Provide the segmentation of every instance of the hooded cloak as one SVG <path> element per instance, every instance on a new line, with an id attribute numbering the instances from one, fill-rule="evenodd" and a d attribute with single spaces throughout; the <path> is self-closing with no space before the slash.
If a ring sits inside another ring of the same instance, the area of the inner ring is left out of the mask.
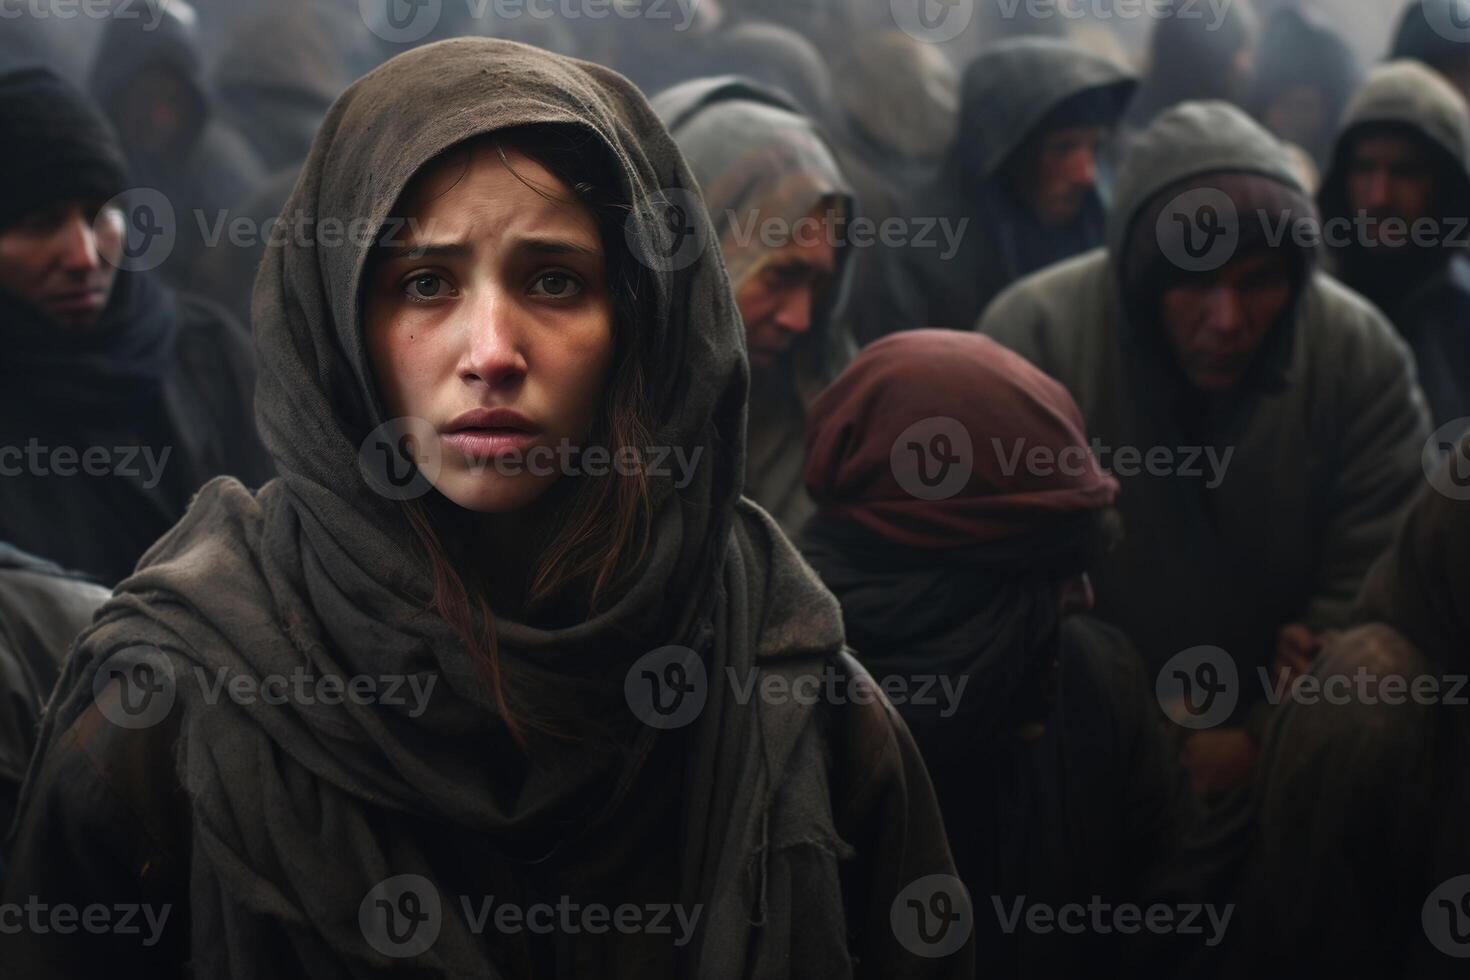
<path id="1" fill-rule="evenodd" d="M 1023 280 L 996 299 L 978 328 L 1026 357 L 1069 388 L 1121 489 L 1125 540 L 1096 569 L 1097 616 L 1121 628 L 1138 646 L 1152 673 L 1178 652 L 1202 645 L 1221 647 L 1235 659 L 1242 678 L 1238 712 L 1264 700 L 1255 669 L 1271 661 L 1279 628 L 1299 621 L 1316 630 L 1345 626 L 1353 598 L 1374 558 L 1387 546 L 1422 480 L 1419 454 L 1430 428 L 1408 351 L 1380 314 L 1289 246 L 1301 284 L 1237 390 L 1220 396 L 1197 393 L 1181 373 L 1155 314 L 1164 276 L 1184 274 L 1161 256 L 1180 243 L 1158 233 L 1165 205 L 1189 189 L 1214 189 L 1238 204 L 1239 247 L 1268 240 L 1269 229 L 1311 210 L 1283 146 L 1240 111 L 1223 103 L 1188 103 L 1166 112 L 1141 136 L 1120 171 L 1107 246 Z"/>
<path id="2" fill-rule="evenodd" d="M 0 331 L 7 354 L 0 366 L 0 439 L 7 474 L 0 481 L 0 539 L 111 584 L 128 575 L 143 552 L 181 517 L 192 495 L 211 477 L 229 473 L 257 485 L 271 473 L 249 412 L 255 369 L 247 335 L 220 310 L 190 297 L 177 296 L 141 272 L 117 271 L 109 301 L 96 323 L 86 329 L 62 330 L 20 297 L 0 291 Z M 121 155 L 111 131 L 81 93 L 41 68 L 0 76 L 0 137 L 24 135 L 31 152 L 11 155 L 1 167 L 9 179 L 0 182 L 0 221 L 67 199 L 106 201 L 123 188 Z"/>
<path id="3" fill-rule="evenodd" d="M 1121 944 L 1096 935 L 1082 939 L 1005 933 L 995 912 L 1021 902 L 1138 901 L 1151 875 L 1183 837 L 1192 813 L 1188 792 L 1157 727 L 1158 712 L 1139 657 L 1122 634 L 1087 617 L 1060 615 L 1057 584 L 1085 572 L 1109 538 L 1105 516 L 1119 488 L 1092 460 L 1078 409 L 1062 386 L 990 339 L 958 331 L 918 330 L 895 334 L 868 345 L 812 408 L 806 480 L 820 508 L 797 541 L 842 605 L 849 640 L 865 665 L 879 678 L 941 678 L 951 691 L 900 703 L 934 778 L 960 873 L 986 920 L 977 942 L 984 975 L 1045 977 L 1108 974 L 1120 968 Z M 954 420 L 948 448 L 971 473 L 949 497 L 921 500 L 894 480 L 901 464 L 890 460 L 917 426 L 937 418 Z"/>
<path id="4" fill-rule="evenodd" d="M 359 296 L 371 242 L 351 238 L 343 248 L 293 240 L 269 253 L 255 293 L 260 425 L 281 476 L 253 496 L 233 481 L 214 481 L 102 612 L 62 677 L 20 811 L 12 888 L 65 894 L 96 851 L 68 859 L 62 841 L 109 820 L 97 798 L 119 798 L 144 815 L 169 808 L 154 769 L 101 793 L 85 759 L 99 752 L 122 774 L 140 747 L 98 717 L 91 691 L 102 661 L 112 655 L 173 665 L 176 694 L 169 720 L 136 736 L 153 753 L 175 750 L 185 813 L 154 816 L 167 827 L 106 845 L 187 893 L 188 954 L 197 977 L 262 975 L 287 963 L 308 976 L 737 976 L 970 975 L 967 949 L 945 960 L 921 959 L 893 941 L 888 908 L 911 879 L 952 870 L 930 791 L 909 738 L 885 703 L 825 707 L 792 699 L 739 698 L 726 676 L 796 678 L 829 669 L 862 672 L 843 654 L 839 609 L 768 517 L 741 497 L 747 376 L 740 324 L 718 252 L 709 248 L 684 270 L 650 272 L 633 341 L 648 367 L 654 444 L 703 455 L 685 487 L 653 472 L 651 548 L 635 579 L 590 619 L 556 627 L 496 619 L 499 656 L 511 699 L 529 715 L 561 719 L 574 737 L 515 744 L 471 654 L 429 606 L 433 577 L 397 504 L 374 491 L 359 470 L 359 446 L 386 418 L 365 351 Z M 326 117 L 288 208 L 383 226 L 410 180 L 428 163 L 472 137 L 530 125 L 563 127 L 609 164 L 629 201 L 695 185 L 672 140 L 638 91 L 614 72 L 507 41 L 462 38 L 414 49 L 350 86 Z M 701 914 L 691 942 L 675 948 L 667 935 L 476 932 L 456 896 L 487 896 L 525 906 L 563 899 L 678 903 Z M 305 669 L 319 675 L 437 678 L 437 687 L 417 706 L 205 701 L 194 667 L 259 678 Z M 687 727 L 658 732 L 629 713 L 624 681 L 643 655 L 673 643 L 688 648 L 710 680 L 703 710 Z M 411 960 L 372 947 L 358 914 L 375 886 L 412 874 L 443 901 L 435 938 Z M 635 207 L 627 233 L 642 246 L 665 224 Z"/>
<path id="5" fill-rule="evenodd" d="M 170 257 L 158 268 L 171 284 L 188 289 L 194 269 L 211 240 L 209 234 L 223 212 L 232 217 L 234 208 L 265 179 L 267 171 L 245 138 L 217 115 L 216 94 L 207 79 L 197 36 L 198 13 L 181 0 L 159 4 L 156 16 L 144 7 L 156 0 L 142 0 L 126 8 L 120 8 L 109 23 L 94 58 L 87 89 L 124 139 L 132 186 L 160 191 L 173 207 L 177 240 Z M 173 108 L 185 121 L 175 145 L 159 153 L 128 145 L 120 101 L 138 76 L 159 69 L 173 78 L 182 93 Z"/>
<path id="6" fill-rule="evenodd" d="M 774 251 L 771 243 L 786 241 L 765 233 L 798 228 L 797 223 L 820 205 L 831 218 L 837 266 L 828 294 L 816 298 L 808 332 L 796 340 L 791 351 L 751 393 L 746 493 L 775 517 L 787 531 L 794 531 L 810 515 L 811 506 L 801 483 L 805 407 L 851 357 L 854 343 L 842 317 L 851 249 L 843 245 L 843 220 L 854 212 L 853 196 L 825 138 L 788 97 L 737 77 L 694 81 L 665 91 L 654 103 L 692 169 L 715 227 L 734 291 L 758 274 Z"/>
<path id="7" fill-rule="evenodd" d="M 995 44 L 971 63 L 962 80 L 959 131 L 939 176 L 917 191 L 907 213 L 929 221 L 942 216 L 963 233 L 954 254 L 936 245 L 916 242 L 898 252 L 893 289 L 905 309 L 908 325 L 972 329 L 991 300 L 1004 288 L 1024 276 L 1096 246 L 1102 241 L 1106 207 L 1100 190 L 1089 196 L 1076 220 L 1065 226 L 1044 226 L 1015 195 L 1006 178 L 1005 169 L 1030 138 L 1059 125 L 1115 125 L 1138 83 L 1127 69 L 1070 42 L 1046 38 L 1024 38 Z"/>
<path id="8" fill-rule="evenodd" d="M 1464 225 L 1470 217 L 1470 111 L 1462 95 L 1433 71 L 1413 61 L 1398 61 L 1377 68 L 1349 105 L 1319 197 L 1325 221 L 1354 220 L 1347 193 L 1348 171 L 1356 142 L 1375 131 L 1406 135 L 1428 151 L 1437 184 L 1434 215 L 1440 240 L 1421 247 L 1407 233 L 1400 248 L 1362 247 L 1355 229 L 1333 233 L 1349 235 L 1349 244 L 1330 253 L 1338 275 L 1384 310 L 1414 352 L 1416 364 L 1436 426 L 1470 416 L 1470 269 L 1470 228 Z"/>

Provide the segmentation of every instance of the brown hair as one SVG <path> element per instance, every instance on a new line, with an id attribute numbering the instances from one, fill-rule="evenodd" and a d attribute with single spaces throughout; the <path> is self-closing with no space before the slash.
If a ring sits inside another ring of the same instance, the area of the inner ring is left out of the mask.
<path id="1" fill-rule="evenodd" d="M 641 457 L 650 440 L 648 394 L 639 333 L 639 297 L 647 295 L 645 271 L 626 246 L 622 225 L 630 209 L 605 148 L 596 139 L 565 127 L 537 124 L 475 138 L 446 152 L 464 154 L 467 171 L 474 144 L 490 144 L 513 175 L 542 196 L 588 207 L 598 224 L 608 262 L 608 280 L 614 300 L 614 366 L 589 443 L 607 447 L 614 457 L 627 446 Z M 648 477 L 639 466 L 630 474 L 615 469 L 605 477 L 582 476 L 574 491 L 558 505 L 557 532 L 532 571 L 526 599 L 529 608 L 555 598 L 580 605 L 579 614 L 592 615 L 620 593 L 646 554 L 652 520 L 652 503 Z M 434 590 L 428 606 L 446 621 L 466 648 L 478 655 L 488 690 L 513 738 L 524 747 L 528 730 L 561 737 L 547 720 L 520 713 L 514 705 L 500 660 L 492 610 L 473 561 L 455 559 L 441 534 L 449 508 L 434 503 L 407 501 L 402 507 L 434 576 Z M 573 190 L 570 201 L 515 171 L 506 154 L 507 147 L 533 159 Z"/>

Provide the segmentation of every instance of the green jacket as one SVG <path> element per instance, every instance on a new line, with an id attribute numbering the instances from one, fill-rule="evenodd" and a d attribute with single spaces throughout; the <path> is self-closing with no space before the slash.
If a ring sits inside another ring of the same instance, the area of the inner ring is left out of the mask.
<path id="1" fill-rule="evenodd" d="M 1238 111 L 1221 103 L 1191 103 L 1169 111 L 1144 133 L 1121 169 L 1108 246 L 1034 275 L 997 297 L 978 329 L 1011 347 L 1069 387 L 1096 443 L 1113 451 L 1102 461 L 1120 480 L 1125 539 L 1094 571 L 1098 615 L 1129 633 L 1154 672 L 1174 654 L 1202 644 L 1224 648 L 1240 672 L 1241 712 L 1264 696 L 1257 668 L 1270 662 L 1279 628 L 1297 621 L 1316 629 L 1341 626 L 1371 561 L 1388 546 L 1403 512 L 1424 482 L 1419 457 L 1429 430 L 1424 402 L 1405 346 L 1375 308 L 1322 272 L 1309 275 L 1296 304 L 1261 353 L 1273 361 L 1264 383 L 1215 400 L 1211 446 L 1195 449 L 1173 407 L 1184 380 L 1158 338 L 1144 335 L 1123 313 L 1118 256 L 1138 217 L 1159 194 L 1191 178 L 1222 172 L 1263 174 L 1299 190 L 1281 145 Z M 1139 463 L 1117 452 L 1127 446 L 1141 453 Z"/>

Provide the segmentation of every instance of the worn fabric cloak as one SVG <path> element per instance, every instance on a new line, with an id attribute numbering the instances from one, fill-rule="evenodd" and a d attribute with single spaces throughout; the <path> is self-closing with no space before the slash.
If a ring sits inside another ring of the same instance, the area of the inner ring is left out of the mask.
<path id="1" fill-rule="evenodd" d="M 28 856 L 6 888 L 65 894 L 100 863 L 135 869 L 106 883 L 125 892 L 173 875 L 183 883 L 192 938 L 178 941 L 196 977 L 272 975 L 285 963 L 306 976 L 970 976 L 969 950 L 938 960 L 908 952 L 889 925 L 890 905 L 912 879 L 953 872 L 934 801 L 911 739 L 886 702 L 833 704 L 739 696 L 735 680 L 862 672 L 843 653 L 838 607 L 764 513 L 742 500 L 746 374 L 742 331 L 717 248 L 683 270 L 653 274 L 634 342 L 649 361 L 654 443 L 704 453 L 687 487 L 654 473 L 652 548 L 638 577 L 602 613 L 552 629 L 497 618 L 500 661 L 522 709 L 585 724 L 606 737 L 514 744 L 472 657 L 428 606 L 433 581 L 397 505 L 374 492 L 359 471 L 359 446 L 384 416 L 364 350 L 358 297 L 370 242 L 334 247 L 293 243 L 270 252 L 255 293 L 254 319 L 261 360 L 258 421 L 282 475 L 253 496 L 231 480 L 213 482 L 103 611 L 62 677 L 21 807 L 15 854 Z M 352 85 L 328 114 L 288 208 L 383 225 L 411 177 L 442 152 L 474 136 L 530 124 L 566 126 L 614 163 L 629 200 L 694 184 L 672 140 L 636 88 L 611 71 L 501 40 L 461 39 L 415 49 Z M 673 902 L 701 912 L 697 931 L 684 948 L 647 934 L 530 936 L 475 932 L 455 896 L 489 894 L 523 905 L 566 897 Z M 438 678 L 422 706 L 207 703 L 197 669 L 256 678 L 304 669 L 315 675 Z M 689 726 L 661 732 L 628 718 L 623 683 L 642 656 L 672 643 L 694 650 L 709 682 L 706 704 Z M 410 959 L 389 957 L 366 942 L 358 910 L 380 882 L 417 874 L 438 888 L 443 912 L 436 939 Z M 102 660 L 150 658 L 178 676 L 170 722 L 131 736 L 100 720 L 91 692 Z M 125 760 L 165 752 L 173 747 L 186 801 L 156 788 L 157 766 L 137 772 Z M 664 226 L 662 214 L 633 209 L 629 236 L 642 243 Z M 53 974 L 72 952 L 40 946 Z M 101 757 L 115 782 L 102 788 L 89 760 Z M 122 798 L 116 830 L 104 801 Z M 98 841 L 79 855 L 66 849 L 76 839 Z"/>

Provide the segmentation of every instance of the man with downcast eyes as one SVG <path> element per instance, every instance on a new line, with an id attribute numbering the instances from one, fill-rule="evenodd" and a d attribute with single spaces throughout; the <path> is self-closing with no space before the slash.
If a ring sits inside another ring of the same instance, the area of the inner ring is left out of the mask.
<path id="1" fill-rule="evenodd" d="M 979 329 L 1025 356 L 1072 391 L 1108 468 L 1119 478 L 1126 537 L 1096 573 L 1097 614 L 1132 637 L 1155 676 L 1174 655 L 1206 645 L 1226 652 L 1241 678 L 1230 723 L 1191 733 L 1183 757 L 1200 791 L 1211 793 L 1242 784 L 1250 771 L 1266 703 L 1261 668 L 1302 669 L 1331 629 L 1341 627 L 1370 564 L 1387 545 L 1423 478 L 1419 456 L 1430 427 L 1408 349 L 1372 305 L 1316 268 L 1316 252 L 1291 230 L 1294 222 L 1315 222 L 1315 210 L 1282 144 L 1237 109 L 1220 102 L 1195 102 L 1167 110 L 1143 133 L 1122 165 L 1106 246 L 1022 281 L 995 300 Z"/>
<path id="2" fill-rule="evenodd" d="M 115 199 L 129 184 L 116 136 L 82 94 L 44 68 L 22 68 L 0 76 L 0 145 L 27 149 L 0 155 L 0 332 L 6 355 L 0 362 L 0 538 L 109 585 L 128 575 L 146 549 L 181 517 L 192 494 L 211 477 L 229 473 L 255 486 L 271 471 L 253 424 L 251 406 L 255 370 L 247 333 L 214 305 L 159 285 L 149 272 L 125 271 L 126 215 Z"/>
<path id="3" fill-rule="evenodd" d="M 1115 129 L 1138 83 L 1126 68 L 1070 42 L 1042 37 L 1005 41 L 984 51 L 967 69 L 962 82 L 959 129 L 941 174 L 918 192 L 908 206 L 909 213 L 919 219 L 949 217 L 956 226 L 966 221 L 957 252 L 911 244 L 894 252 L 893 289 L 913 327 L 972 328 L 996 295 L 1020 278 L 1101 244 L 1107 210 L 1102 167 Z"/>
<path id="4" fill-rule="evenodd" d="M 812 505 L 802 484 L 803 420 L 812 399 L 852 355 L 855 347 L 848 323 L 840 314 L 849 272 L 850 247 L 845 244 L 844 223 L 853 215 L 853 196 L 826 139 L 788 96 L 737 77 L 688 82 L 663 92 L 654 102 L 692 168 L 713 222 L 744 325 L 751 372 L 749 455 L 746 493 L 776 518 L 786 532 L 793 534 L 812 513 Z"/>

